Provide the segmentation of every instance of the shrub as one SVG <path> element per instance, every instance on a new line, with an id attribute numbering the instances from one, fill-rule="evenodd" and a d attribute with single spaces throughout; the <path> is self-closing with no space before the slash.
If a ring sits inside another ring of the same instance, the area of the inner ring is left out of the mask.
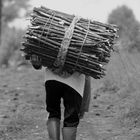
<path id="1" fill-rule="evenodd" d="M 2 34 L 2 40 L 0 48 L 0 67 L 4 65 L 4 66 L 8 67 L 6 66 L 9 66 L 9 61 L 14 54 L 15 56 L 15 51 L 19 50 L 20 46 L 21 46 L 21 42 L 23 37 L 24 31 L 22 30 L 17 30 L 13 28 L 7 28 L 9 27 L 5 28 Z"/>

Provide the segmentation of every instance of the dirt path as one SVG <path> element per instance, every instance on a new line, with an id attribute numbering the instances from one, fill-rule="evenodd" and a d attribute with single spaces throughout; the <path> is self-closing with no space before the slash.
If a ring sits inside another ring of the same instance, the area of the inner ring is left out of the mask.
<path id="1" fill-rule="evenodd" d="M 46 123 L 47 113 L 45 110 L 45 93 L 43 84 L 43 75 L 40 71 L 36 71 L 32 69 L 12 70 L 1 70 L 0 73 L 0 124 L 0 140 L 47 140 L 48 138 L 46 127 Z M 129 107 L 133 105 L 133 101 L 130 95 L 113 94 L 113 92 L 105 92 L 96 90 L 92 96 L 91 106 L 90 108 L 90 112 L 85 115 L 84 119 L 82 119 L 78 129 L 77 140 L 140 140 L 140 109 L 138 108 L 131 111 Z M 130 112 L 129 114 L 126 112 Z M 127 114 L 127 116 L 124 115 Z"/>

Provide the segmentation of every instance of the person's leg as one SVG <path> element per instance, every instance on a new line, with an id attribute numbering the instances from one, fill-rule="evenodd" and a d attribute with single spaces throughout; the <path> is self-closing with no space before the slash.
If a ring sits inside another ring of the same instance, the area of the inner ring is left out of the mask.
<path id="1" fill-rule="evenodd" d="M 49 114 L 47 123 L 47 127 L 50 140 L 60 140 L 60 127 L 61 111 L 60 107 L 61 99 L 61 92 L 62 92 L 61 90 L 60 83 L 56 81 L 48 81 L 45 83 L 46 93 L 46 110 L 47 110 Z"/>
<path id="2" fill-rule="evenodd" d="M 47 122 L 47 127 L 49 138 L 49 140 L 60 140 L 60 120 L 56 118 L 49 118 Z"/>
<path id="3" fill-rule="evenodd" d="M 63 97 L 65 110 L 64 113 L 64 124 L 63 124 L 64 126 L 62 130 L 63 138 L 63 140 L 76 140 L 76 137 L 77 127 L 79 123 L 79 116 L 80 110 L 82 99 L 82 98 L 75 90 L 68 86 L 67 87 L 66 89 Z"/>

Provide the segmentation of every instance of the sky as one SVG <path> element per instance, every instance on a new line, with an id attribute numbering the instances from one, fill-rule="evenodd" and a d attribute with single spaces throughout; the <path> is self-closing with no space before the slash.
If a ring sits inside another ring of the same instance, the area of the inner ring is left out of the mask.
<path id="1" fill-rule="evenodd" d="M 32 5 L 31 11 L 33 7 L 38 7 L 42 5 L 48 8 L 52 9 L 57 10 L 71 14 L 77 15 L 82 17 L 84 18 L 88 18 L 94 20 L 96 20 L 102 22 L 107 22 L 108 15 L 110 14 L 112 10 L 117 8 L 119 6 L 125 5 L 132 9 L 135 16 L 138 21 L 140 21 L 140 0 L 30 0 L 30 4 Z M 21 19 L 16 21 L 18 23 L 15 23 L 21 25 L 20 22 L 21 22 L 23 26 L 22 27 L 26 26 L 28 23 L 29 22 L 25 19 Z"/>

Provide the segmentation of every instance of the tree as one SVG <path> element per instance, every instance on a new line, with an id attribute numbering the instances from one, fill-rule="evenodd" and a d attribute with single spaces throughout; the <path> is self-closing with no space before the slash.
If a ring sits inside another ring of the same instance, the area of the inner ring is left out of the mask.
<path id="1" fill-rule="evenodd" d="M 23 10 L 23 9 L 27 11 L 27 10 L 29 6 L 28 1 L 30 0 L 1 0 L 2 8 L 1 6 L 2 12 L 2 14 L 0 18 L 0 22 L 2 25 L 2 29 L 0 51 L 0 68 L 3 65 L 8 66 L 10 58 L 14 55 L 14 53 L 18 48 L 21 44 L 20 45 L 21 39 L 21 34 L 22 36 L 24 31 L 20 30 L 19 31 L 15 29 L 11 29 L 8 27 L 8 23 L 12 21 L 20 16 L 19 14 L 21 9 Z"/>
<path id="2" fill-rule="evenodd" d="M 0 37 L 1 39 L 2 29 L 7 28 L 7 24 L 12 21 L 16 18 L 17 18 L 21 15 L 18 14 L 21 12 L 18 12 L 22 9 L 26 10 L 26 12 L 29 7 L 29 3 L 28 5 L 29 0 L 0 0 Z"/>
<path id="3" fill-rule="evenodd" d="M 0 45 L 1 43 L 1 28 L 2 24 L 1 26 L 2 21 L 1 23 L 2 15 L 2 0 L 0 0 Z"/>
<path id="4" fill-rule="evenodd" d="M 2 17 L 3 15 L 4 22 L 10 22 L 16 18 L 20 17 L 19 16 L 19 11 L 22 9 L 26 10 L 26 12 L 29 7 L 29 3 L 28 5 L 29 0 L 4 0 L 1 2 L 3 2 Z"/>
<path id="5" fill-rule="evenodd" d="M 113 12 L 109 15 L 108 20 L 109 23 L 118 25 L 119 29 L 120 42 L 121 42 L 123 48 L 127 48 L 130 52 L 131 51 L 135 48 L 139 50 L 140 50 L 139 43 L 140 43 L 139 32 L 140 25 L 138 21 L 136 19 L 134 15 L 132 10 L 126 6 L 125 5 L 120 7 L 119 7 L 112 11 Z"/>

